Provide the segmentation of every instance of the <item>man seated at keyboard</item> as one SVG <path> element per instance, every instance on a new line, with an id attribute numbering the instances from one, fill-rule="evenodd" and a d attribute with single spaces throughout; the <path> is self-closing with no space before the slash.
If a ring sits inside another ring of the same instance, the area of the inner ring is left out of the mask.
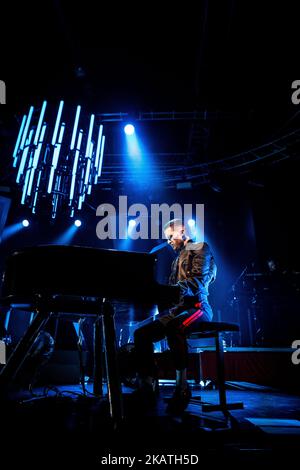
<path id="1" fill-rule="evenodd" d="M 172 264 L 169 284 L 180 286 L 180 302 L 169 310 L 161 313 L 157 320 L 136 330 L 134 338 L 137 362 L 138 384 L 138 390 L 135 394 L 146 404 L 155 403 L 156 396 L 154 386 L 157 374 L 153 352 L 153 343 L 161 340 L 166 337 L 173 359 L 176 370 L 176 385 L 174 393 L 168 405 L 168 411 L 176 413 L 184 410 L 190 401 L 191 395 L 187 380 L 187 366 L 188 352 L 186 336 L 196 330 L 199 322 L 212 320 L 213 313 L 208 300 L 208 290 L 210 283 L 214 281 L 216 276 L 216 265 L 211 250 L 207 243 L 195 243 L 187 234 L 185 227 L 179 219 L 172 219 L 164 227 L 164 232 L 168 242 L 177 254 Z"/>

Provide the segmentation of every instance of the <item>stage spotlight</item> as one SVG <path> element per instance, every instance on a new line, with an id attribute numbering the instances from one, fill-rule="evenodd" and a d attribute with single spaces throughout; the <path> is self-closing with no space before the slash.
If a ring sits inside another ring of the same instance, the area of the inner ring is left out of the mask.
<path id="1" fill-rule="evenodd" d="M 22 222 L 18 221 L 18 222 L 12 225 L 8 226 L 5 227 L 2 234 L 2 241 L 0 238 L 0 242 L 3 241 L 5 241 L 16 234 L 21 230 L 23 229 L 23 225 Z"/>
<path id="2" fill-rule="evenodd" d="M 133 125 L 132 124 L 128 124 L 124 127 L 124 131 L 126 135 L 133 135 L 135 131 L 135 129 Z"/>
<path id="3" fill-rule="evenodd" d="M 188 220 L 188 225 L 191 227 L 195 227 L 195 220 L 191 219 Z"/>
<path id="4" fill-rule="evenodd" d="M 30 222 L 26 219 L 25 218 L 22 222 L 23 227 L 28 227 L 30 224 Z"/>
<path id="5" fill-rule="evenodd" d="M 129 221 L 129 227 L 132 228 L 136 225 L 136 221 L 132 219 L 132 220 Z"/>
<path id="6" fill-rule="evenodd" d="M 77 227 L 80 227 L 82 224 L 82 222 L 78 219 L 74 221 L 74 225 Z"/>

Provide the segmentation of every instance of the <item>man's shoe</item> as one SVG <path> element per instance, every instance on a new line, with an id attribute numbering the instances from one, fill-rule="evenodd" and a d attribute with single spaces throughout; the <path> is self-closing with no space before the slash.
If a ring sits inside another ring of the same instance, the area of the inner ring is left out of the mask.
<path id="1" fill-rule="evenodd" d="M 172 414 L 179 414 L 184 412 L 184 411 L 187 407 L 191 399 L 191 392 L 189 386 L 183 389 L 179 387 L 176 386 L 174 393 L 167 405 L 167 412 L 171 413 Z"/>

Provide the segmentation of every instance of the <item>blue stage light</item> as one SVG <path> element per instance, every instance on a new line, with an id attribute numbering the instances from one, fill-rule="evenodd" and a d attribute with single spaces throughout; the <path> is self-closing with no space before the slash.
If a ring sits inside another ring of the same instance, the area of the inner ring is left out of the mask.
<path id="1" fill-rule="evenodd" d="M 71 206 L 74 195 L 74 191 L 76 179 L 78 162 L 79 160 L 80 150 L 82 139 L 83 134 L 82 129 L 79 133 L 75 155 L 74 160 L 72 172 L 72 177 L 71 184 L 70 195 L 69 197 L 70 201 L 69 206 L 70 204 Z"/>
<path id="2" fill-rule="evenodd" d="M 76 227 L 80 227 L 82 224 L 82 222 L 78 219 L 77 218 L 74 222 L 74 224 Z"/>
<path id="3" fill-rule="evenodd" d="M 53 244 L 60 245 L 66 245 L 70 244 L 77 231 L 77 226 L 76 228 L 75 224 L 72 224 L 52 242 Z"/>
<path id="4" fill-rule="evenodd" d="M 31 106 L 28 114 L 23 117 L 13 155 L 13 167 L 17 168 L 16 181 L 22 188 L 21 205 L 28 205 L 32 213 L 36 213 L 39 202 L 46 202 L 52 218 L 56 217 L 58 210 L 65 210 L 65 200 L 68 199 L 68 211 L 72 217 L 73 211 L 81 208 L 86 196 L 91 194 L 93 185 L 97 184 L 101 175 L 103 160 L 105 137 L 103 133 L 103 124 L 97 123 L 94 113 L 90 116 L 88 132 L 82 128 L 80 124 L 85 124 L 85 116 L 81 116 L 81 106 L 77 105 L 75 119 L 70 119 L 70 113 L 64 111 L 64 101 L 60 101 L 58 110 L 54 113 L 49 109 L 45 100 L 41 107 L 36 110 Z"/>
<path id="5" fill-rule="evenodd" d="M 23 134 L 23 132 L 25 125 L 27 117 L 28 116 L 24 115 L 22 121 L 19 132 L 15 147 L 13 155 L 14 161 L 13 166 L 15 167 L 17 163 L 17 159 L 16 159 L 20 144 L 21 139 Z"/>
<path id="6" fill-rule="evenodd" d="M 20 179 L 24 172 L 26 162 L 27 162 L 28 153 L 29 151 L 32 138 L 34 130 L 32 129 L 29 134 L 29 136 L 27 140 L 26 141 L 26 145 L 23 152 L 22 151 L 22 156 L 20 160 L 20 163 L 16 179 L 17 184 L 18 183 L 20 183 Z"/>
<path id="7" fill-rule="evenodd" d="M 34 108 L 32 105 L 29 110 L 29 113 L 26 122 L 25 128 L 23 132 L 22 139 L 20 145 L 20 150 L 24 150 L 25 143 L 26 141 L 29 128 L 29 127 L 34 110 Z M 23 120 L 21 126 L 21 128 L 23 124 Z"/>
<path id="8" fill-rule="evenodd" d="M 44 101 L 42 107 L 40 114 L 40 115 L 36 131 L 34 141 L 34 145 L 37 146 L 39 139 L 40 133 L 42 126 L 44 117 L 47 104 L 47 101 Z"/>
<path id="9" fill-rule="evenodd" d="M 28 227 L 30 224 L 30 222 L 26 219 L 25 218 L 22 222 L 22 224 L 24 227 Z"/>
<path id="10" fill-rule="evenodd" d="M 32 187 L 35 171 L 37 168 L 41 151 L 44 137 L 46 129 L 46 124 L 44 124 L 39 138 L 39 142 L 34 152 L 34 155 L 32 163 L 32 167 L 30 171 L 30 175 L 28 184 L 27 189 L 27 195 L 30 196 L 31 194 Z M 25 191 L 26 187 L 24 187 L 23 190 L 22 198 L 22 202 L 24 205 L 26 195 Z"/>
<path id="11" fill-rule="evenodd" d="M 57 167 L 63 137 L 65 128 L 65 124 L 63 123 L 62 123 L 59 134 L 58 143 L 55 147 L 53 154 L 52 160 L 52 164 L 49 177 L 48 188 L 47 190 L 50 195 L 50 192 L 51 194 L 54 177 L 55 171 Z"/>
<path id="12" fill-rule="evenodd" d="M 195 220 L 191 219 L 188 220 L 188 225 L 191 227 L 195 227 Z"/>
<path id="13" fill-rule="evenodd" d="M 3 242 L 15 235 L 21 230 L 23 229 L 23 225 L 20 221 L 12 225 L 8 226 L 5 227 L 2 234 L 2 239 L 1 241 Z"/>
<path id="14" fill-rule="evenodd" d="M 105 136 L 101 135 L 103 134 L 103 125 L 100 125 L 99 127 L 97 143 L 96 152 L 95 163 L 96 173 L 94 179 L 94 184 L 96 184 L 98 180 L 98 177 L 100 177 L 102 168 L 103 153 L 104 147 Z"/>
<path id="15" fill-rule="evenodd" d="M 72 150 L 74 149 L 75 141 L 76 138 L 78 125 L 80 113 L 81 111 L 81 107 L 79 104 L 77 107 L 76 113 L 75 120 L 73 128 L 72 137 L 70 146 L 70 150 Z"/>
<path id="16" fill-rule="evenodd" d="M 136 224 L 136 221 L 132 219 L 132 220 L 129 221 L 129 227 L 133 228 Z"/>
<path id="17" fill-rule="evenodd" d="M 133 135 L 135 131 L 135 129 L 133 125 L 132 124 L 128 124 L 124 127 L 124 131 L 126 135 Z"/>
<path id="18" fill-rule="evenodd" d="M 61 117 L 64 104 L 64 101 L 60 101 L 59 107 L 55 124 L 52 140 L 52 144 L 53 146 L 57 143 L 56 142 L 58 131 L 59 126 Z"/>

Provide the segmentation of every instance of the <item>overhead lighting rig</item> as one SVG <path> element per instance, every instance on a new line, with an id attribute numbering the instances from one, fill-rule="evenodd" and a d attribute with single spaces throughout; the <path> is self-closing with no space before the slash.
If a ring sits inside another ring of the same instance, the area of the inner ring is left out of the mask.
<path id="1" fill-rule="evenodd" d="M 39 206 L 46 204 L 50 211 L 52 219 L 57 216 L 58 211 L 66 209 L 71 218 L 80 211 L 87 195 L 91 194 L 93 185 L 97 184 L 101 176 L 103 162 L 105 139 L 103 132 L 103 124 L 96 122 L 95 114 L 83 117 L 80 104 L 76 107 L 75 116 L 71 117 L 71 112 L 64 107 L 64 100 L 60 102 L 54 114 L 45 100 L 39 110 L 31 106 L 28 113 L 22 119 L 13 155 L 13 167 L 17 168 L 16 182 L 22 187 L 21 204 L 29 207 L 34 214 L 38 212 Z"/>

